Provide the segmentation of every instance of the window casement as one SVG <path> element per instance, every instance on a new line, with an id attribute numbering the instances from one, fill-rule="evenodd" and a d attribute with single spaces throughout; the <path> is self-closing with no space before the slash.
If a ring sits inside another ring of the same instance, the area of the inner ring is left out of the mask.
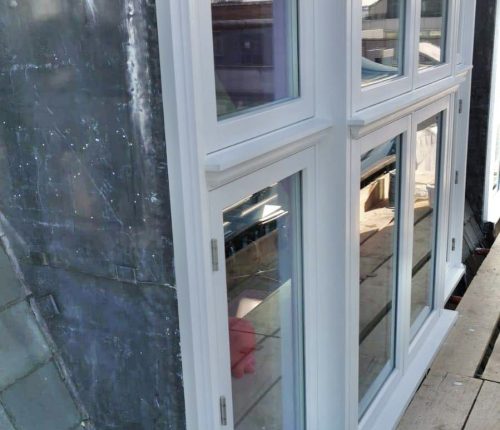
<path id="1" fill-rule="evenodd" d="M 414 5 L 412 1 L 406 0 L 385 1 L 359 0 L 353 2 L 352 43 L 352 62 L 354 110 L 359 110 L 397 96 L 411 90 L 413 73 L 412 66 L 413 28 L 413 15 Z"/>
<path id="2" fill-rule="evenodd" d="M 315 245 L 313 198 L 314 192 L 314 149 L 312 148 L 209 192 L 214 265 L 211 286 L 212 296 L 210 314 L 215 322 L 214 331 L 211 335 L 215 368 L 212 373 L 216 377 L 215 384 L 224 408 L 222 420 L 231 428 L 282 428 L 297 430 L 315 427 L 316 345 L 316 290 L 312 265 Z"/>
<path id="3" fill-rule="evenodd" d="M 356 310 L 349 322 L 358 326 L 358 336 L 352 340 L 351 348 L 357 351 L 357 366 L 351 377 L 357 388 L 356 400 L 353 395 L 350 400 L 359 402 L 356 417 L 360 429 L 379 428 L 381 406 L 395 401 L 395 395 L 418 364 L 414 359 L 426 349 L 430 334 L 437 329 L 444 304 L 444 278 L 446 274 L 446 249 L 448 218 L 448 201 L 450 190 L 450 109 L 453 96 L 448 96 L 411 114 L 353 141 L 351 155 L 352 236 L 360 239 L 353 247 L 352 286 L 357 285 L 351 304 Z"/>
<path id="4" fill-rule="evenodd" d="M 350 236 L 359 238 L 352 246 L 352 257 L 353 262 L 351 276 L 354 293 L 351 297 L 352 316 L 349 322 L 357 327 L 357 333 L 350 341 L 351 351 L 357 351 L 351 384 L 356 387 L 349 400 L 358 405 L 351 418 L 353 422 L 359 422 L 359 429 L 372 429 L 379 417 L 380 406 L 388 402 L 393 392 L 399 385 L 404 372 L 405 340 L 405 302 L 407 295 L 404 288 L 405 276 L 405 233 L 408 229 L 406 213 L 408 181 L 407 177 L 409 150 L 411 143 L 411 117 L 407 116 L 352 142 L 351 157 L 351 220 Z"/>
<path id="5" fill-rule="evenodd" d="M 416 71 L 416 78 L 415 87 L 421 87 L 451 75 L 453 62 L 456 61 L 456 47 L 455 16 L 457 11 L 456 4 L 456 0 L 421 0 L 416 2 L 415 15 L 415 43 L 413 52 Z"/>
<path id="6" fill-rule="evenodd" d="M 193 56 L 193 67 L 196 103 L 199 109 L 197 113 L 197 129 L 204 142 L 206 153 L 212 153 L 309 118 L 314 117 L 314 57 L 313 28 L 314 4 L 297 0 L 283 0 L 271 2 L 259 2 L 212 0 L 198 3 L 196 10 L 196 24 L 194 28 L 195 52 Z"/>
<path id="7" fill-rule="evenodd" d="M 445 284 L 446 280 L 449 214 L 448 210 L 451 188 L 452 175 L 450 171 L 452 124 L 450 113 L 453 105 L 453 95 L 443 99 L 416 112 L 412 118 L 412 133 L 414 137 L 410 161 L 410 183 L 411 197 L 408 215 L 409 220 L 414 227 L 408 241 L 408 253 L 412 262 L 409 285 L 411 285 L 409 333 L 410 350 L 410 359 L 414 357 L 427 336 L 445 303 Z M 417 229 L 417 225 L 422 223 L 423 228 Z M 424 256 L 419 261 L 418 256 Z"/>

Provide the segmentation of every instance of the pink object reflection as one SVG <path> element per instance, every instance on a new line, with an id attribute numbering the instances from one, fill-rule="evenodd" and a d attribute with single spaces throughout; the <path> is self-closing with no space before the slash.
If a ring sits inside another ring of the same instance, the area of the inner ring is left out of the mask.
<path id="1" fill-rule="evenodd" d="M 256 348 L 256 342 L 255 331 L 252 323 L 246 320 L 234 317 L 229 317 L 229 335 L 230 347 L 231 369 L 233 377 L 240 379 L 246 374 L 255 373 L 255 364 L 256 364 L 254 352 Z"/>

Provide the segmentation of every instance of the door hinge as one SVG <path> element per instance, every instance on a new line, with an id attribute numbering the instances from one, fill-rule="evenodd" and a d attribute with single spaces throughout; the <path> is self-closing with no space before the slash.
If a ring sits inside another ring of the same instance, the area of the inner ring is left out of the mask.
<path id="1" fill-rule="evenodd" d="M 217 239 L 212 239 L 211 242 L 211 251 L 212 265 L 212 269 L 214 272 L 219 270 L 218 248 L 218 243 Z"/>
<path id="2" fill-rule="evenodd" d="M 459 170 L 455 171 L 455 184 L 458 184 L 459 178 L 459 171 L 457 171 Z"/>
<path id="3" fill-rule="evenodd" d="M 463 110 L 463 101 L 464 100 L 460 99 L 458 105 L 458 113 L 461 114 Z"/>
<path id="4" fill-rule="evenodd" d="M 452 238 L 452 243 L 451 250 L 454 251 L 456 250 L 456 239 L 454 238 Z"/>
<path id="5" fill-rule="evenodd" d="M 220 409 L 221 425 L 223 426 L 227 426 L 227 413 L 226 398 L 223 396 L 221 396 L 220 399 Z"/>

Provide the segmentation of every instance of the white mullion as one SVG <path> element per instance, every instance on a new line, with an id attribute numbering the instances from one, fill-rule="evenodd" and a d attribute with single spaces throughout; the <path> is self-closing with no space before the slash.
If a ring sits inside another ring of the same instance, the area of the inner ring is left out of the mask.
<path id="1" fill-rule="evenodd" d="M 413 230 L 413 190 L 412 179 L 414 175 L 414 159 L 413 157 L 415 140 L 414 137 L 413 122 L 409 119 L 409 126 L 403 140 L 401 164 L 402 171 L 401 186 L 401 210 L 400 235 L 399 239 L 400 259 L 398 266 L 398 292 L 399 296 L 398 303 L 399 307 L 398 324 L 399 337 L 398 358 L 400 367 L 403 373 L 406 371 L 408 363 L 408 353 L 410 338 L 409 333 L 411 306 L 411 278 Z"/>
<path id="2" fill-rule="evenodd" d="M 407 169 L 408 180 L 407 181 L 407 195 L 405 196 L 406 212 L 405 240 L 406 244 L 405 250 L 406 256 L 403 273 L 404 279 L 403 288 L 404 324 L 402 328 L 403 331 L 405 352 L 404 353 L 404 371 L 406 372 L 409 366 L 410 362 L 409 352 L 412 339 L 411 332 L 411 311 L 413 259 L 414 225 L 415 174 L 416 170 L 416 150 L 418 121 L 413 114 L 411 122 L 411 131 L 409 139 L 408 152 L 406 159 L 408 164 Z"/>

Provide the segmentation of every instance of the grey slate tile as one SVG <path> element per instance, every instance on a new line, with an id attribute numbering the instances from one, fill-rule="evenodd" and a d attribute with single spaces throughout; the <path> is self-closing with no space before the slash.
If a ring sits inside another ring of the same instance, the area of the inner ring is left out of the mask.
<path id="1" fill-rule="evenodd" d="M 24 301 L 6 309 L 0 314 L 0 391 L 4 389 L 16 380 L 24 376 L 41 363 L 49 359 L 50 355 L 50 350 L 41 332 L 28 304 Z"/>
<path id="2" fill-rule="evenodd" d="M 54 363 L 50 362 L 41 368 L 13 385 L 1 394 L 0 398 L 6 409 L 12 417 L 18 430 L 69 430 L 75 428 L 81 421 L 80 415 L 68 390 Z"/>
<path id="3" fill-rule="evenodd" d="M 7 305 L 7 304 L 23 297 L 24 293 L 23 289 L 13 269 L 10 261 L 4 250 L 0 246 L 0 272 L 1 276 L 0 283 L 0 307 Z"/>
<path id="4" fill-rule="evenodd" d="M 2 406 L 0 404 L 0 429 L 3 430 L 15 430 L 5 412 Z"/>

